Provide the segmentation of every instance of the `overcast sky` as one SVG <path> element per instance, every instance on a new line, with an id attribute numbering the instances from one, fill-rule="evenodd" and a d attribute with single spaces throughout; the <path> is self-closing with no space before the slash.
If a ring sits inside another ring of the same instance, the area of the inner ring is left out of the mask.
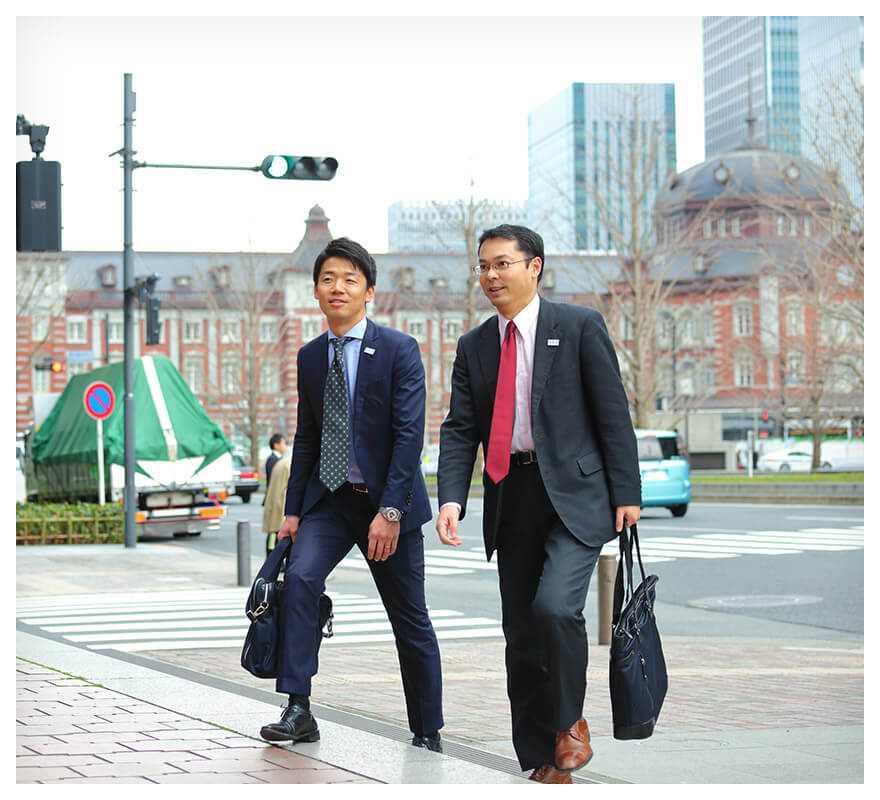
<path id="1" fill-rule="evenodd" d="M 679 171 L 703 160 L 701 28 L 699 17 L 445 18 L 18 17 L 15 109 L 33 123 L 50 125 L 44 158 L 62 162 L 63 247 L 67 250 L 122 250 L 122 172 L 118 156 L 107 157 L 123 144 L 123 73 L 132 72 L 137 101 L 134 141 L 138 161 L 255 166 L 269 153 L 332 155 L 341 162 L 336 179 L 327 183 L 267 180 L 258 173 L 138 169 L 134 175 L 134 250 L 233 251 L 290 251 L 299 243 L 308 209 L 318 202 L 330 218 L 331 233 L 357 239 L 375 253 L 387 250 L 387 206 L 396 201 L 445 200 L 465 196 L 472 175 L 478 195 L 501 201 L 524 202 L 527 196 L 527 120 L 529 112 L 573 82 L 674 82 L 676 89 L 677 149 Z M 16 137 L 16 160 L 31 159 L 27 136 Z"/>

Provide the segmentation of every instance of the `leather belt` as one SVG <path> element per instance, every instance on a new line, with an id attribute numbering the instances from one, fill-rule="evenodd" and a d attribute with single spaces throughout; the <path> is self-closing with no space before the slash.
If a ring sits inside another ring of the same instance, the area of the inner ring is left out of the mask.
<path id="1" fill-rule="evenodd" d="M 353 483 L 347 482 L 347 485 L 351 487 L 352 490 L 359 493 L 368 494 L 368 489 L 366 483 Z"/>
<path id="2" fill-rule="evenodd" d="M 522 466 L 532 464 L 537 464 L 537 453 L 534 451 L 520 451 L 511 454 L 511 465 Z"/>

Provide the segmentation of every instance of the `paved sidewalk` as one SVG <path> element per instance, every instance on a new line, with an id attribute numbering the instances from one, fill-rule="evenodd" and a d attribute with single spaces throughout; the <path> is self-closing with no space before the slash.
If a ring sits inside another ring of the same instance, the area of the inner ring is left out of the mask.
<path id="1" fill-rule="evenodd" d="M 311 697 L 323 736 L 320 744 L 277 747 L 258 739 L 260 725 L 278 718 L 283 698 L 273 692 L 273 682 L 254 678 L 240 668 L 238 648 L 181 649 L 112 656 L 39 635 L 32 630 L 18 632 L 17 657 L 33 663 L 20 673 L 25 693 L 73 692 L 86 718 L 73 721 L 62 700 L 51 700 L 39 713 L 56 717 L 45 734 L 26 731 L 36 720 L 19 717 L 19 751 L 22 765 L 37 764 L 35 743 L 68 745 L 67 738 L 98 730 L 109 705 L 153 710 L 155 729 L 119 730 L 112 744 L 123 752 L 150 752 L 152 762 L 175 768 L 157 775 L 127 772 L 116 778 L 196 780 L 179 776 L 193 773 L 230 776 L 228 780 L 302 782 L 310 778 L 338 782 L 523 783 L 512 759 L 502 640 L 441 640 L 447 752 L 442 756 L 408 746 L 403 695 L 394 643 L 324 646 Z M 864 656 L 861 636 L 737 615 L 723 615 L 724 637 L 719 636 L 718 612 L 657 603 L 670 679 L 670 689 L 654 736 L 642 742 L 614 741 L 607 685 L 607 649 L 591 639 L 586 709 L 596 757 L 576 775 L 579 781 L 603 783 L 861 783 L 864 779 Z M 19 595 L 94 593 L 99 585 L 105 592 L 182 589 L 173 577 L 187 573 L 186 589 L 235 585 L 229 560 L 170 545 L 139 544 L 134 554 L 116 546 L 70 546 L 17 548 Z M 166 741 L 179 724 L 193 742 L 169 752 L 196 754 L 198 758 L 166 757 L 153 740 Z M 67 768 L 46 780 L 81 781 L 102 776 L 84 774 L 74 762 L 49 761 L 42 768 Z M 79 766 L 109 769 L 106 753 L 77 753 L 97 759 Z M 232 765 L 224 752 L 233 748 L 254 761 Z M 273 773 L 286 752 L 298 757 L 282 765 L 283 775 Z M 139 740 L 152 744 L 152 751 L 131 746 Z M 53 669 L 84 678 L 79 684 Z M 26 770 L 18 780 L 41 780 Z M 208 768 L 218 762 L 227 772 Z"/>

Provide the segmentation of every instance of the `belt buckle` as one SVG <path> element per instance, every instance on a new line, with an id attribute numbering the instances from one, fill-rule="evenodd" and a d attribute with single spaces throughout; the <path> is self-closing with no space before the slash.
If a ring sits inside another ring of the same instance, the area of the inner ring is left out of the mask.
<path id="1" fill-rule="evenodd" d="M 523 451 L 517 454 L 517 463 L 520 465 L 528 465 L 537 462 L 537 456 L 535 451 Z"/>

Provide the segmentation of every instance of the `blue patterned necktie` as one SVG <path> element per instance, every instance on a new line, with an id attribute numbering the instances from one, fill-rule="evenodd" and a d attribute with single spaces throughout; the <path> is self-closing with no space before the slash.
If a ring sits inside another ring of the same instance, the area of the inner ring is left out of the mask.
<path id="1" fill-rule="evenodd" d="M 334 357 L 329 369 L 324 391 L 324 402 L 319 477 L 330 491 L 334 491 L 345 482 L 348 476 L 349 440 L 349 418 L 348 397 L 343 357 L 343 350 L 346 343 L 353 340 L 353 337 L 344 337 L 331 340 L 334 348 Z"/>

